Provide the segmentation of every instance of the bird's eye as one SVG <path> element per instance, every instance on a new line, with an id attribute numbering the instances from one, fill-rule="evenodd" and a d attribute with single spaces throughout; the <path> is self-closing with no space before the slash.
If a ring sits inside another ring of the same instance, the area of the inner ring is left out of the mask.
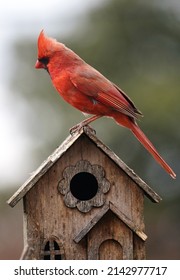
<path id="1" fill-rule="evenodd" d="M 47 65 L 49 62 L 49 58 L 47 57 L 41 57 L 43 58 L 38 58 L 39 63 L 40 62 L 46 66 L 47 66 Z"/>

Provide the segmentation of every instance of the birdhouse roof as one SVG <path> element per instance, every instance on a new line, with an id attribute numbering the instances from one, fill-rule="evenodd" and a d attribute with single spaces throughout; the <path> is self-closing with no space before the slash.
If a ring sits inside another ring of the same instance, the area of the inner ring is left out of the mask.
<path id="1" fill-rule="evenodd" d="M 83 133 L 92 141 L 93 141 L 97 148 L 101 150 L 113 161 L 142 189 L 147 197 L 156 203 L 161 201 L 161 197 L 148 186 L 140 177 L 135 174 L 133 170 L 128 167 L 115 153 L 102 142 L 99 140 L 95 134 L 95 132 L 92 128 L 88 126 L 84 126 L 80 131 L 76 132 L 73 135 L 69 135 L 66 139 L 48 158 L 40 165 L 38 169 L 34 171 L 27 181 L 21 186 L 7 202 L 11 207 L 14 207 L 26 194 L 54 164 L 58 160 L 62 157 L 62 156 L 76 141 Z"/>
<path id="2" fill-rule="evenodd" d="M 124 223 L 140 238 L 144 241 L 147 239 L 147 235 L 140 229 L 137 226 L 137 225 L 133 222 L 124 214 L 111 202 L 108 203 L 110 204 L 105 204 L 102 208 L 89 222 L 74 238 L 75 243 L 79 243 L 84 237 L 97 223 L 109 210 L 112 212 Z"/>

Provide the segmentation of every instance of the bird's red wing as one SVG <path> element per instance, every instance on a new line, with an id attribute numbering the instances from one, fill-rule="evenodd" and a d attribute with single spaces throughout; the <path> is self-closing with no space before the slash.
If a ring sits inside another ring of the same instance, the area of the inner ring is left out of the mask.
<path id="1" fill-rule="evenodd" d="M 93 68 L 89 66 L 84 69 L 79 70 L 75 73 L 71 73 L 70 77 L 71 81 L 76 88 L 84 94 L 85 94 L 94 98 L 93 99 L 122 113 L 131 117 L 135 118 L 139 115 L 141 115 L 141 114 L 130 99 L 124 92 L 98 72 L 98 71 Z"/>
<path id="2" fill-rule="evenodd" d="M 112 95 L 112 92 L 99 92 L 98 94 L 97 101 L 101 102 L 106 105 L 107 105 L 120 112 L 131 117 L 136 118 L 138 114 L 137 113 L 132 106 L 129 105 L 131 104 L 124 102 L 125 101 L 118 97 L 118 99 L 114 93 Z"/>

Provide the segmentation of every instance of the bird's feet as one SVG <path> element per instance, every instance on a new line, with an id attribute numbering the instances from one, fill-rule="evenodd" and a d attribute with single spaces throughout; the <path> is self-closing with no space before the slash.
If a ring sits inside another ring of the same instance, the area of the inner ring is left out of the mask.
<path id="1" fill-rule="evenodd" d="M 96 133 L 96 132 L 91 126 L 84 124 L 86 125 L 82 125 L 78 124 L 76 125 L 71 128 L 70 129 L 69 131 L 71 135 L 72 135 L 77 132 L 79 133 L 82 128 L 83 128 L 84 131 L 90 132 L 90 133 L 95 135 Z"/>
<path id="2" fill-rule="evenodd" d="M 94 121 L 99 118 L 103 116 L 98 115 L 94 115 L 94 116 L 89 117 L 91 118 L 86 119 L 83 121 L 74 126 L 70 129 L 70 133 L 71 135 L 75 133 L 76 132 L 80 132 L 81 129 L 86 126 L 87 127 L 91 129 L 92 131 L 93 129 L 87 125 L 89 124 L 93 121 Z"/>
<path id="3" fill-rule="evenodd" d="M 72 135 L 77 132 L 80 132 L 81 128 L 82 130 L 83 124 L 80 123 L 76 125 L 69 129 L 70 134 Z"/>

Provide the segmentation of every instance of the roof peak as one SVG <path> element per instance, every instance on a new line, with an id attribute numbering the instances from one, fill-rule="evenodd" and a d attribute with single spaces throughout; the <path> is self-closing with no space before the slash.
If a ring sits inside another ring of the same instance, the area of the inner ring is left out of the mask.
<path id="1" fill-rule="evenodd" d="M 40 179 L 54 164 L 57 160 L 61 158 L 64 153 L 71 147 L 74 142 L 84 134 L 100 149 L 113 161 L 140 187 L 144 192 L 146 196 L 154 202 L 158 203 L 162 200 L 160 196 L 155 192 L 131 169 L 108 147 L 100 140 L 96 137 L 96 131 L 89 126 L 84 126 L 78 131 L 77 131 L 71 135 L 69 135 L 55 151 L 37 168 L 25 182 L 13 195 L 7 202 L 11 207 L 14 207 L 26 194 Z"/>

